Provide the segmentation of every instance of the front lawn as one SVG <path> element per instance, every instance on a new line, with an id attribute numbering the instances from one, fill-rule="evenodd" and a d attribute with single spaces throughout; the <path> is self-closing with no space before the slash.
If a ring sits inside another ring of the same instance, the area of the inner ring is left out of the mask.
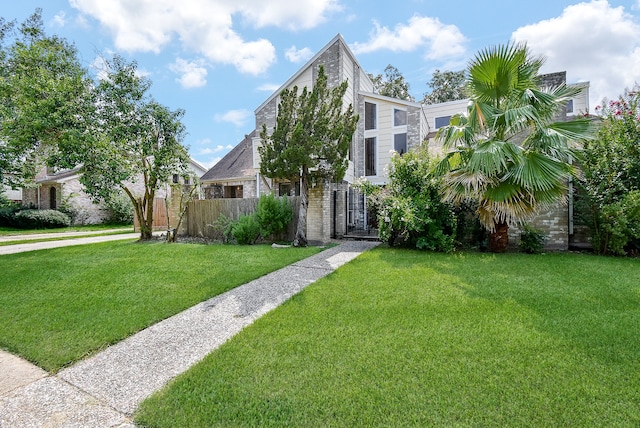
<path id="1" fill-rule="evenodd" d="M 67 365 L 195 304 L 317 252 L 317 248 L 295 249 L 274 249 L 268 246 L 250 246 L 167 244 L 162 242 L 140 243 L 129 241 L 77 246 L 0 256 L 0 347 L 34 362 L 44 369 L 54 372 Z"/>
<path id="2" fill-rule="evenodd" d="M 252 325 L 141 405 L 135 421 L 147 427 L 272 426 L 324 427 L 391 426 L 640 426 L 640 260 L 574 254 L 504 255 L 473 254 L 443 255 L 380 248 L 369 252 L 308 288 Z"/>
<path id="3" fill-rule="evenodd" d="M 0 226 L 0 236 L 10 235 L 11 236 L 16 235 L 20 236 L 34 234 L 53 234 L 65 232 L 101 231 L 106 230 L 120 230 L 129 232 L 133 232 L 133 225 L 111 225 L 100 224 L 96 225 L 79 225 L 61 228 L 47 229 L 19 229 L 11 227 Z"/>

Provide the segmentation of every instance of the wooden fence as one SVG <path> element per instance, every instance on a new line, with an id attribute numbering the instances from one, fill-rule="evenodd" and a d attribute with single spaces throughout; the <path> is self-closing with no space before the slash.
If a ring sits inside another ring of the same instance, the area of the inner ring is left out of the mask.
<path id="1" fill-rule="evenodd" d="M 155 198 L 153 204 L 153 230 L 167 230 L 168 226 L 168 219 L 166 207 L 166 203 L 164 198 Z M 136 215 L 134 215 L 134 229 L 136 232 L 139 231 L 139 223 Z"/>
<path id="2" fill-rule="evenodd" d="M 183 227 L 186 229 L 180 228 L 189 236 L 198 237 L 217 238 L 215 224 L 221 215 L 237 220 L 242 215 L 247 215 L 255 212 L 259 199 L 257 198 L 250 198 L 242 199 L 239 198 L 235 199 L 217 199 L 195 200 L 188 203 L 187 210 L 183 222 Z M 299 202 L 300 197 L 289 197 L 293 207 L 293 218 L 289 226 L 287 234 L 287 239 L 294 239 L 297 222 Z"/>

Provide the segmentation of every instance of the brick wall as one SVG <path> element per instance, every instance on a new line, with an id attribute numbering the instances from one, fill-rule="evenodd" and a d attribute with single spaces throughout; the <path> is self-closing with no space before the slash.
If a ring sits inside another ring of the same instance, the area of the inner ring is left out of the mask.
<path id="1" fill-rule="evenodd" d="M 545 249 L 554 250 L 567 250 L 569 245 L 569 231 L 568 212 L 567 205 L 561 202 L 557 202 L 552 208 L 544 212 L 540 212 L 527 223 L 537 229 L 540 229 L 547 237 L 545 244 Z M 509 238 L 510 246 L 515 247 L 519 244 L 521 230 L 516 225 L 509 228 Z"/>

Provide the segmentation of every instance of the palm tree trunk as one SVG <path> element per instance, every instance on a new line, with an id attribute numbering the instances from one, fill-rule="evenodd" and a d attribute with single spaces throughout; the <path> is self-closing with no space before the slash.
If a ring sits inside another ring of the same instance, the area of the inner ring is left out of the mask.
<path id="1" fill-rule="evenodd" d="M 503 253 L 507 250 L 508 244 L 508 223 L 504 222 L 500 222 L 495 225 L 495 230 L 489 233 L 488 242 L 488 248 L 490 252 L 495 253 Z"/>

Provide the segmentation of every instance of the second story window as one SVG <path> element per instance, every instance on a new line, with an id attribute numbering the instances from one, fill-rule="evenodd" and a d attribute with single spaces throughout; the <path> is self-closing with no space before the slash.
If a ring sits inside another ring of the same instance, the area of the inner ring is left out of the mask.
<path id="1" fill-rule="evenodd" d="M 377 108 L 376 104 L 365 102 L 365 130 L 370 130 L 377 129 L 376 118 L 377 120 Z"/>
<path id="2" fill-rule="evenodd" d="M 407 112 L 406 110 L 394 109 L 394 121 L 393 125 L 394 127 L 403 126 L 407 125 Z"/>
<path id="3" fill-rule="evenodd" d="M 452 116 L 444 116 L 442 117 L 436 117 L 435 120 L 435 128 L 438 129 L 445 126 L 449 125 L 451 117 Z"/>

